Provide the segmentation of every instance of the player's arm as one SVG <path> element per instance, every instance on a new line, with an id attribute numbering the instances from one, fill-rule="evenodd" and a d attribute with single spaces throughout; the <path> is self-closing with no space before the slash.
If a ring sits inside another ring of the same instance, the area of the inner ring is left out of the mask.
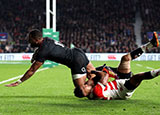
<path id="1" fill-rule="evenodd" d="M 34 62 L 38 52 L 38 49 L 36 49 L 33 54 L 31 61 L 32 64 Z"/>
<path id="2" fill-rule="evenodd" d="M 11 87 L 16 86 L 28 79 L 39 69 L 37 68 L 41 68 L 39 67 L 44 63 L 42 62 L 37 61 L 33 62 L 33 64 L 31 66 L 23 76 L 21 79 L 16 82 L 9 84 L 8 84 L 4 86 Z"/>
<path id="3" fill-rule="evenodd" d="M 108 80 L 108 73 L 107 73 L 100 71 L 92 71 L 89 73 L 88 71 L 88 74 L 93 74 L 96 76 L 93 78 L 88 79 L 88 80 L 84 85 L 83 82 L 84 80 L 80 78 L 80 79 L 77 80 L 78 83 L 79 81 L 79 86 L 76 87 L 74 91 L 75 96 L 81 98 L 81 97 L 85 97 L 89 95 L 93 88 L 97 83 L 97 82 L 101 82 L 102 84 L 106 85 Z"/>
<path id="4" fill-rule="evenodd" d="M 109 77 L 108 73 L 107 73 L 100 71 L 91 71 L 91 74 L 95 74 L 96 76 L 95 77 L 88 80 L 84 86 L 83 84 L 81 88 L 80 86 L 80 88 L 84 96 L 89 96 L 87 95 L 91 92 L 92 88 L 97 84 L 97 82 L 103 83 L 101 84 L 106 85 L 108 81 L 108 75 Z"/>
<path id="5" fill-rule="evenodd" d="M 96 82 L 100 82 L 105 85 L 106 85 L 107 82 L 109 77 L 108 73 L 107 73 L 100 71 L 91 71 L 91 74 L 95 74 L 97 76 L 93 77 L 95 78 L 89 79 L 87 84 L 91 85 L 91 83 L 93 87 L 94 86 L 98 83 Z"/>

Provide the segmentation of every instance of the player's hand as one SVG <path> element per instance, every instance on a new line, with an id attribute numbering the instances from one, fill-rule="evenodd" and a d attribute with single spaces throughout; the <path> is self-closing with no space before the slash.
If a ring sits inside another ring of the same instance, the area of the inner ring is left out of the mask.
<path id="1" fill-rule="evenodd" d="M 18 81 L 13 83 L 9 84 L 4 85 L 7 87 L 14 87 L 19 85 L 20 83 Z"/>
<path id="2" fill-rule="evenodd" d="M 91 73 L 88 72 L 87 74 L 87 78 L 90 79 L 91 77 Z"/>
<path id="3" fill-rule="evenodd" d="M 103 85 L 107 85 L 109 76 L 110 75 L 106 73 L 105 76 L 103 76 L 100 80 L 100 81 Z"/>
<path id="4" fill-rule="evenodd" d="M 90 79 L 94 78 L 96 74 L 95 75 L 96 71 L 95 70 L 91 70 L 93 71 L 87 72 L 87 78 Z"/>

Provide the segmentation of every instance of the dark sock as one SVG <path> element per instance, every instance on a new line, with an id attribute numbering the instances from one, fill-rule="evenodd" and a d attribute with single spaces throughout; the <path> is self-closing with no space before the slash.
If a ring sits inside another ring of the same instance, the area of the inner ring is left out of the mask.
<path id="1" fill-rule="evenodd" d="M 150 70 L 149 72 L 145 72 L 144 75 L 144 79 L 150 79 L 154 78 L 151 74 Z"/>
<path id="2" fill-rule="evenodd" d="M 142 48 L 139 48 L 135 50 L 130 53 L 132 60 L 140 56 L 143 52 Z"/>
<path id="3" fill-rule="evenodd" d="M 129 90 L 133 90 L 137 87 L 133 85 L 132 85 L 129 80 L 125 82 L 124 86 Z"/>

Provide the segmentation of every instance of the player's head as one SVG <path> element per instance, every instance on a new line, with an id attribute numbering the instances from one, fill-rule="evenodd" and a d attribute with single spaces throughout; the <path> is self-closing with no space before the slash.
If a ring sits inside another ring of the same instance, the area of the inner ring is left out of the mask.
<path id="1" fill-rule="evenodd" d="M 81 88 L 77 86 L 74 90 L 74 94 L 75 96 L 80 98 L 84 97 L 82 90 L 80 89 Z"/>
<path id="2" fill-rule="evenodd" d="M 83 88 L 83 92 L 82 90 L 78 85 L 74 90 L 74 94 L 75 96 L 80 98 L 85 97 L 87 97 L 90 93 L 92 89 L 92 86 L 90 86 L 86 84 L 85 84 Z M 85 93 L 85 94 L 84 95 L 84 93 Z"/>
<path id="3" fill-rule="evenodd" d="M 39 46 L 39 42 L 42 38 L 42 34 L 40 30 L 36 29 L 34 29 L 30 31 L 27 37 L 28 37 L 28 40 L 31 45 L 31 47 L 38 47 Z"/>

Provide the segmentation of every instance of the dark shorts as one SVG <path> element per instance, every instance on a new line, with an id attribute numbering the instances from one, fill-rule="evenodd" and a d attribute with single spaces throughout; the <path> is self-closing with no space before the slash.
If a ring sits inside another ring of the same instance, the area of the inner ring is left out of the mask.
<path id="1" fill-rule="evenodd" d="M 73 59 L 72 64 L 70 68 L 71 68 L 72 75 L 77 74 L 86 74 L 87 72 L 86 68 L 89 63 L 89 61 L 87 57 L 84 52 L 80 49 L 76 48 L 73 48 Z"/>
<path id="2" fill-rule="evenodd" d="M 132 72 L 126 73 L 122 73 L 118 71 L 117 72 L 117 68 L 110 67 L 112 71 L 116 73 L 118 75 L 119 79 L 128 79 L 132 77 Z"/>
<path id="3" fill-rule="evenodd" d="M 116 68 L 104 65 L 102 66 L 100 66 L 95 69 L 101 71 L 102 71 L 103 67 L 105 67 L 105 68 L 110 70 L 117 74 L 118 78 L 121 79 L 127 79 L 131 77 L 132 77 L 133 73 L 132 75 L 132 72 L 126 73 L 122 73 L 116 70 L 118 69 Z"/>

